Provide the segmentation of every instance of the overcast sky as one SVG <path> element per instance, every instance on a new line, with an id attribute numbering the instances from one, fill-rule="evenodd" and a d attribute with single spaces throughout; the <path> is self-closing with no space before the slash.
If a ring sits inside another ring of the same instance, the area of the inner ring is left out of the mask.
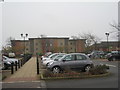
<path id="1" fill-rule="evenodd" d="M 42 34 L 44 34 L 48 36 L 69 36 L 78 35 L 79 33 L 90 32 L 96 35 L 102 39 L 102 40 L 106 40 L 105 32 L 110 32 L 115 30 L 108 24 L 111 23 L 118 22 L 118 3 L 116 2 L 7 2 L 3 4 L 3 6 L 0 5 L 0 11 L 2 10 L 2 14 L 0 14 L 0 16 L 2 19 L 2 29 L 2 36 L 3 44 L 5 44 L 8 37 L 9 38 L 10 36 L 15 38 L 16 39 L 21 39 L 20 35 L 21 33 L 25 34 L 27 33 L 30 35 L 27 37 L 33 37 L 35 38 Z M 113 32 L 112 34 L 111 32 L 109 39 L 110 40 L 114 40 L 116 39 Z"/>

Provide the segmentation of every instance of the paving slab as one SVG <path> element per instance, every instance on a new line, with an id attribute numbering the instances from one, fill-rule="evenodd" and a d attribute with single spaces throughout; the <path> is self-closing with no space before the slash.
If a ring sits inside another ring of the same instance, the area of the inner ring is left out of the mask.
<path id="1" fill-rule="evenodd" d="M 37 75 L 37 71 L 36 62 L 36 57 L 33 57 L 28 61 L 19 69 L 17 70 L 19 71 L 17 71 L 12 75 L 4 80 L 3 82 L 10 82 L 23 81 L 38 81 L 39 79 L 39 75 Z"/>

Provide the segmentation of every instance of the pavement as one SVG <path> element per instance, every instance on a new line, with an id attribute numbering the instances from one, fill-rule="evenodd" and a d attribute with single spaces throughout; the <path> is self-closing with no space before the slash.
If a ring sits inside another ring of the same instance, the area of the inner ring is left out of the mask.
<path id="1" fill-rule="evenodd" d="M 19 71 L 17 71 L 12 75 L 4 80 L 2 81 L 5 82 L 15 82 L 28 81 L 38 81 L 39 79 L 38 75 L 37 74 L 36 60 L 36 57 L 33 57 L 28 61 L 19 69 L 17 70 Z"/>
<path id="2" fill-rule="evenodd" d="M 3 82 L 2 80 L 2 86 L 3 90 L 5 88 L 46 88 L 46 86 L 45 81 L 41 80 L 40 79 L 40 75 L 37 75 L 36 59 L 36 58 L 37 57 L 33 57 L 28 61 L 17 71 L 12 75 L 4 80 Z"/>

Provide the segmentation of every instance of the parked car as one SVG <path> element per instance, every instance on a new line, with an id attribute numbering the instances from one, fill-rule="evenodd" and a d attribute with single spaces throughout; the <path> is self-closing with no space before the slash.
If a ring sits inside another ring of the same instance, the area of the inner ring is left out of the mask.
<path id="1" fill-rule="evenodd" d="M 16 61 L 18 64 L 18 59 L 13 58 L 9 58 L 5 56 L 2 57 L 2 61 L 4 65 L 4 67 L 2 68 L 6 69 L 11 66 L 12 62 L 14 65 Z"/>
<path id="2" fill-rule="evenodd" d="M 91 58 L 104 58 L 105 54 L 103 51 L 93 51 L 89 54 L 86 54 Z"/>
<path id="3" fill-rule="evenodd" d="M 53 52 L 49 52 L 45 53 L 45 55 L 41 56 L 41 60 L 42 60 L 47 57 L 51 55 L 52 53 Z"/>
<path id="4" fill-rule="evenodd" d="M 53 72 L 54 73 L 60 73 L 60 72 L 65 70 L 67 68 L 72 69 L 76 69 L 84 71 L 89 71 L 90 69 L 93 65 L 93 63 L 87 55 L 80 53 L 73 53 L 69 54 L 64 55 L 64 57 L 60 58 L 58 61 L 50 62 L 47 67 L 47 69 Z"/>
<path id="5" fill-rule="evenodd" d="M 109 58 L 111 55 L 111 53 L 107 53 L 105 56 L 105 58 Z"/>
<path id="6" fill-rule="evenodd" d="M 63 57 L 65 54 L 66 53 L 59 53 L 58 55 L 50 59 L 48 59 L 44 61 L 43 60 L 43 65 L 47 66 L 49 63 L 50 62 L 56 61 Z"/>
<path id="7" fill-rule="evenodd" d="M 52 54 L 51 54 L 47 56 L 42 58 L 43 63 L 46 59 L 47 60 L 52 59 L 60 53 L 54 53 Z"/>
<path id="8" fill-rule="evenodd" d="M 120 51 L 111 51 L 111 55 L 110 53 L 109 56 L 106 58 L 110 61 L 120 60 Z"/>

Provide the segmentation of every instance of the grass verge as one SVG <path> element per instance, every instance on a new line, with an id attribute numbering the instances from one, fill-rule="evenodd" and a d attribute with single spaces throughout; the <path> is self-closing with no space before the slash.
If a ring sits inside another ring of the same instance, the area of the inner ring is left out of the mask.
<path id="1" fill-rule="evenodd" d="M 43 74 L 40 74 L 40 79 L 43 80 L 48 80 L 61 79 L 79 79 L 90 78 L 103 77 L 110 75 L 110 73 L 108 71 L 107 73 L 98 75 L 86 75 L 82 76 L 84 75 L 80 76 L 81 75 L 77 76 L 73 76 L 63 77 L 44 77 Z"/>

